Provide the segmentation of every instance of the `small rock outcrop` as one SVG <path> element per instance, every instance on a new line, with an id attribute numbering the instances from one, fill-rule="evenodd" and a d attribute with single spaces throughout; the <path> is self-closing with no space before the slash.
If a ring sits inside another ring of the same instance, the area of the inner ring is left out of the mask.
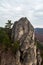
<path id="1" fill-rule="evenodd" d="M 21 18 L 19 21 L 17 21 L 15 22 L 12 29 L 12 37 L 11 35 L 13 42 L 14 42 L 18 40 L 19 40 L 20 44 L 20 50 L 19 48 L 20 57 L 18 53 L 17 56 L 18 58 L 19 56 L 19 61 L 17 59 L 18 63 L 18 65 L 19 65 L 19 62 L 20 62 L 21 65 L 23 64 L 24 65 L 37 65 L 36 52 L 36 48 L 34 38 L 34 28 L 33 27 L 26 17 Z"/>
<path id="2" fill-rule="evenodd" d="M 37 65 L 42 65 L 42 59 L 41 54 L 39 49 L 38 48 L 37 55 Z"/>

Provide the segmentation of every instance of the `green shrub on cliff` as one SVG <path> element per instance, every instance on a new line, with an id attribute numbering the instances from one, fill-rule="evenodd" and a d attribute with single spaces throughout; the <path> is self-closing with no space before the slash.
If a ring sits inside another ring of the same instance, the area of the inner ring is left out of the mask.
<path id="1" fill-rule="evenodd" d="M 12 50 L 15 54 L 16 52 L 19 48 L 19 41 L 16 41 L 16 42 L 12 44 Z"/>
<path id="2" fill-rule="evenodd" d="M 16 52 L 19 48 L 19 41 L 17 41 L 13 43 L 11 43 L 11 39 L 9 39 L 9 37 L 6 31 L 2 28 L 0 28 L 0 44 L 2 47 L 2 48 L 6 50 L 6 49 L 11 48 L 11 51 L 12 49 L 13 53 L 17 53 Z"/>
<path id="3" fill-rule="evenodd" d="M 4 30 L 0 29 L 0 45 L 6 46 L 6 47 L 10 46 L 10 40 L 8 36 Z"/>

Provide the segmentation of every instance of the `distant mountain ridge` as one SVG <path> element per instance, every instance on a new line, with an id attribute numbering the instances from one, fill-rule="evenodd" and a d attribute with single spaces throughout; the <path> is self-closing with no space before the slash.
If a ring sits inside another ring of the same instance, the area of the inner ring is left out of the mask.
<path id="1" fill-rule="evenodd" d="M 43 28 L 35 28 L 35 35 L 37 39 L 41 42 L 43 42 Z"/>

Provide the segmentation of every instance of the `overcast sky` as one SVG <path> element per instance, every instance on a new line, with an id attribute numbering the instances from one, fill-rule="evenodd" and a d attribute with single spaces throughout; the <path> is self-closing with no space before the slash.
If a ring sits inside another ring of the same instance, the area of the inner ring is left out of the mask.
<path id="1" fill-rule="evenodd" d="M 0 0 L 0 26 L 4 26 L 7 21 L 8 20 L 12 20 L 13 23 L 14 21 L 20 19 L 22 17 L 27 17 L 29 19 L 27 20 L 31 20 L 30 21 L 34 27 L 43 27 L 43 0 Z"/>

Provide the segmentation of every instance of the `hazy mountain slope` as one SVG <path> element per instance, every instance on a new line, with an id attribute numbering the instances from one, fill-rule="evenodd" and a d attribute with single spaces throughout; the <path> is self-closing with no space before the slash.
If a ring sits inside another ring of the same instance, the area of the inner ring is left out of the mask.
<path id="1" fill-rule="evenodd" d="M 43 28 L 35 28 L 35 35 L 38 40 L 42 42 L 43 42 Z"/>

